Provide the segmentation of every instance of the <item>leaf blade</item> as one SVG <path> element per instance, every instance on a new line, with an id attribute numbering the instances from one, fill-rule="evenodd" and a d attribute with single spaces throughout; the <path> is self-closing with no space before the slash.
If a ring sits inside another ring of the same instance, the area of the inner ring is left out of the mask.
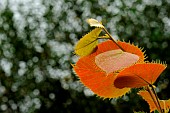
<path id="1" fill-rule="evenodd" d="M 82 37 L 76 45 L 74 49 L 74 51 L 77 55 L 82 56 L 86 56 L 92 53 L 96 47 L 98 43 L 98 39 L 97 41 L 99 35 L 102 30 L 101 28 L 96 28 L 94 29 L 90 32 L 89 33 Z"/>

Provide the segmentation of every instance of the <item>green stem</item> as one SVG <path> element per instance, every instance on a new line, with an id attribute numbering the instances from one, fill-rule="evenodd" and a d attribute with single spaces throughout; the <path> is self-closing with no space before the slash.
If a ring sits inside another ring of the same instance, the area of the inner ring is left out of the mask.
<path id="1" fill-rule="evenodd" d="M 123 51 L 126 51 L 118 44 L 117 43 L 107 30 L 104 28 L 103 29 L 108 35 L 113 42 Z"/>

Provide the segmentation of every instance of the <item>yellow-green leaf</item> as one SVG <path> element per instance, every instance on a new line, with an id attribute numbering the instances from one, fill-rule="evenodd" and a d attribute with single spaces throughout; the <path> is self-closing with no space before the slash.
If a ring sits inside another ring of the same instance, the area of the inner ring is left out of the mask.
<path id="1" fill-rule="evenodd" d="M 80 56 L 84 56 L 88 55 L 92 53 L 96 47 L 98 43 L 98 37 L 100 33 L 102 30 L 101 28 L 96 28 L 81 38 L 75 47 L 75 53 Z"/>
<path id="2" fill-rule="evenodd" d="M 103 28 L 105 27 L 101 24 L 103 23 L 101 23 L 95 19 L 94 19 L 90 18 L 92 19 L 87 19 L 87 23 L 91 26 L 96 27 Z"/>

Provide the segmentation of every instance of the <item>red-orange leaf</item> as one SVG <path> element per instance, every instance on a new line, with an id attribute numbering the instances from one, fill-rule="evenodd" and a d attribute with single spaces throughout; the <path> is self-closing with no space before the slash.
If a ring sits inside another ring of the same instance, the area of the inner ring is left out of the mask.
<path id="1" fill-rule="evenodd" d="M 97 46 L 97 50 L 93 53 L 87 56 L 81 57 L 73 68 L 83 84 L 89 88 L 96 94 L 101 97 L 108 98 L 115 98 L 123 95 L 130 90 L 129 88 L 125 88 L 121 89 L 115 87 L 113 83 L 117 75 L 118 74 L 113 71 L 109 73 L 106 73 L 106 71 L 102 69 L 96 64 L 95 60 L 96 56 L 102 53 L 109 51 L 120 49 L 115 43 L 109 40 L 100 44 Z M 144 55 L 142 51 L 137 47 L 128 43 L 118 41 L 117 43 L 127 52 L 138 56 L 139 58 L 139 60 L 137 62 L 144 62 Z M 134 61 L 136 62 L 136 60 Z"/>
<path id="2" fill-rule="evenodd" d="M 155 111 L 153 110 L 157 110 L 157 108 L 152 98 L 149 93 L 150 92 L 145 91 L 141 91 L 137 94 L 141 95 L 144 100 L 147 101 L 148 105 L 149 103 L 150 108 L 150 112 Z M 161 108 L 162 109 L 164 109 L 164 111 L 169 111 L 170 105 L 170 99 L 168 100 L 159 100 Z M 153 98 L 156 100 L 156 99 L 155 95 Z"/>
<path id="3" fill-rule="evenodd" d="M 88 87 L 95 93 L 99 96 L 106 98 L 113 98 L 121 96 L 130 90 L 128 89 L 130 88 L 119 89 L 114 87 L 113 82 L 116 76 L 114 73 L 109 73 L 111 74 L 106 75 L 106 73 L 100 69 L 100 68 L 96 66 L 93 60 L 87 57 L 85 58 L 86 57 L 82 58 L 76 63 L 76 66 L 74 66 L 74 69 L 76 73 L 79 77 L 81 81 L 84 85 Z"/>
<path id="4" fill-rule="evenodd" d="M 153 84 L 162 72 L 166 67 L 166 65 L 153 63 L 146 63 L 142 64 L 136 64 L 127 68 L 126 68 L 118 74 L 116 79 L 114 83 L 114 85 L 118 88 L 124 88 L 126 87 L 131 88 L 135 88 L 150 85 L 148 84 Z"/>

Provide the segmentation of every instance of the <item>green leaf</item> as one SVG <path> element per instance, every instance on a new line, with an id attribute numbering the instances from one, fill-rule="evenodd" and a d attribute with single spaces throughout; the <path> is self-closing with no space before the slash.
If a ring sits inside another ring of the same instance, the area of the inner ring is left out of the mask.
<path id="1" fill-rule="evenodd" d="M 92 53 L 95 49 L 98 43 L 98 37 L 100 33 L 102 30 L 101 28 L 96 28 L 94 29 L 90 32 L 81 38 L 75 47 L 74 51 L 77 55 L 82 56 L 86 56 Z"/>

